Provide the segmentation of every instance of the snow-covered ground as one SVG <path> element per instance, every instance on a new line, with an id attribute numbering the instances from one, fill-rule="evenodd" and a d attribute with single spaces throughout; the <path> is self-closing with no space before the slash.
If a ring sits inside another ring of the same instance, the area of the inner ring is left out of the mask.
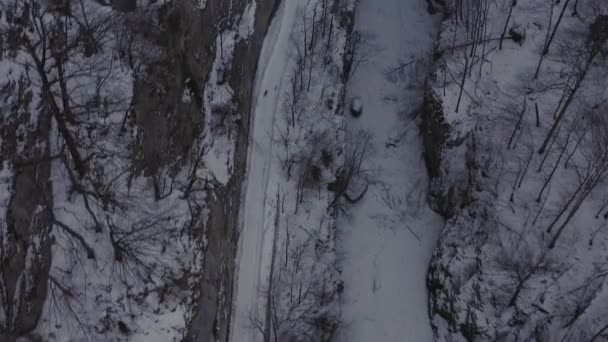
<path id="1" fill-rule="evenodd" d="M 234 305 L 231 326 L 231 341 L 256 341 L 263 336 L 252 327 L 252 321 L 260 319 L 264 314 L 265 298 L 262 291 L 269 276 L 274 235 L 273 206 L 266 202 L 272 200 L 276 191 L 270 181 L 277 177 L 271 177 L 271 173 L 280 170 L 273 158 L 272 146 L 276 115 L 281 109 L 282 101 L 282 83 L 285 77 L 289 60 L 289 48 L 291 29 L 296 16 L 298 0 L 285 0 L 281 5 L 269 29 L 260 58 L 259 70 L 261 71 L 256 82 L 256 93 L 253 113 L 248 162 L 247 179 L 245 185 L 243 207 L 241 211 L 241 229 L 238 246 Z"/>
<path id="2" fill-rule="evenodd" d="M 399 62 L 428 54 L 431 50 L 436 37 L 438 22 L 426 12 L 424 0 L 361 0 L 356 14 L 355 29 L 361 32 L 363 40 L 361 55 L 364 60 L 357 68 L 349 85 L 348 98 L 361 97 L 363 105 L 362 117 L 350 119 L 348 123 L 350 131 L 365 130 L 371 135 L 371 152 L 367 162 L 371 180 L 369 190 L 361 202 L 347 210 L 345 215 L 339 219 L 339 245 L 341 253 L 345 291 L 343 295 L 343 327 L 338 340 L 351 342 L 364 341 L 432 341 L 432 335 L 427 308 L 427 291 L 425 282 L 428 265 L 443 223 L 442 219 L 427 206 L 425 193 L 428 181 L 415 119 L 410 113 L 421 103 L 422 87 L 416 72 L 387 76 L 387 70 L 395 67 Z"/>

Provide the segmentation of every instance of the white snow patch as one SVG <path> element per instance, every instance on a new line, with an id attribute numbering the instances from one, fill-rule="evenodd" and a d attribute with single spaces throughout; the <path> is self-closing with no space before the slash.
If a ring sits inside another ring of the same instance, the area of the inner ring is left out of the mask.
<path id="1" fill-rule="evenodd" d="M 239 39 L 245 39 L 249 38 L 254 31 L 255 17 L 256 8 L 257 2 L 254 0 L 249 3 L 246 7 L 242 16 L 239 24 L 238 33 Z"/>
<path id="2" fill-rule="evenodd" d="M 230 136 L 234 120 L 238 119 L 238 115 L 234 113 L 235 107 L 233 100 L 233 91 L 225 79 L 225 68 L 231 63 L 234 52 L 236 33 L 230 29 L 219 34 L 216 40 L 217 47 L 214 63 L 204 90 L 204 105 L 203 112 L 205 123 L 206 148 L 210 151 L 204 157 L 205 164 L 212 176 L 222 184 L 226 184 L 232 173 L 232 169 L 234 146 L 234 139 Z"/>

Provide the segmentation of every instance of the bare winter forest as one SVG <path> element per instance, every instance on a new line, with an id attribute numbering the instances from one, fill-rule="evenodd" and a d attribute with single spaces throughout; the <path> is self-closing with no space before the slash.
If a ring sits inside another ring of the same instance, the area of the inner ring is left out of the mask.
<path id="1" fill-rule="evenodd" d="M 539 341 L 608 341 L 608 2 L 604 0 L 0 0 L 0 342 L 68 341 L 197 342 Z"/>

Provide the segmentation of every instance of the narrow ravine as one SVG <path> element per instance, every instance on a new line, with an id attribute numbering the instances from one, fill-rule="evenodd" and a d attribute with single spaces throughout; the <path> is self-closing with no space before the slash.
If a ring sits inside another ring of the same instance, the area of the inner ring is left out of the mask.
<path id="1" fill-rule="evenodd" d="M 440 19 L 428 15 L 424 0 L 361 0 L 356 14 L 355 29 L 360 32 L 363 39 L 360 54 L 363 60 L 356 70 L 348 88 L 348 98 L 361 97 L 363 105 L 362 117 L 349 119 L 348 126 L 351 131 L 365 130 L 371 137 L 371 147 L 367 162 L 370 179 L 369 190 L 361 202 L 348 209 L 339 222 L 339 242 L 345 288 L 342 300 L 343 324 L 338 340 L 352 342 L 384 341 L 415 342 L 432 341 L 432 332 L 427 309 L 428 297 L 425 281 L 429 262 L 443 224 L 442 219 L 430 209 L 426 201 L 428 178 L 422 155 L 423 147 L 418 133 L 415 109 L 421 102 L 423 89 L 424 67 L 414 65 L 400 74 L 387 74 L 387 70 L 393 69 L 401 62 L 431 54 Z"/>

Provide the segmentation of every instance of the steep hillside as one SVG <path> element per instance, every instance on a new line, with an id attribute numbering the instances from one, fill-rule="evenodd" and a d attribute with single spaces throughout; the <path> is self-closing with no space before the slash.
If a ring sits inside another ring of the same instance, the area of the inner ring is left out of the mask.
<path id="1" fill-rule="evenodd" d="M 9 342 L 21 338 L 63 341 L 69 340 L 136 341 L 206 340 L 227 335 L 240 189 L 246 158 L 249 110 L 257 60 L 266 31 L 277 1 L 196 1 L 150 2 L 114 1 L 114 8 L 105 1 L 25 1 L 1 0 L 0 7 L 0 231 L 0 340 Z"/>
<path id="2" fill-rule="evenodd" d="M 425 158 L 432 177 L 431 199 L 436 209 L 449 219 L 433 257 L 428 277 L 431 313 L 437 338 L 441 341 L 602 341 L 608 331 L 606 278 L 608 274 L 607 251 L 607 179 L 608 166 L 607 71 L 608 10 L 604 1 L 505 1 L 449 0 L 441 7 L 446 15 L 434 54 L 435 71 L 427 79 L 422 125 L 426 148 Z"/>

